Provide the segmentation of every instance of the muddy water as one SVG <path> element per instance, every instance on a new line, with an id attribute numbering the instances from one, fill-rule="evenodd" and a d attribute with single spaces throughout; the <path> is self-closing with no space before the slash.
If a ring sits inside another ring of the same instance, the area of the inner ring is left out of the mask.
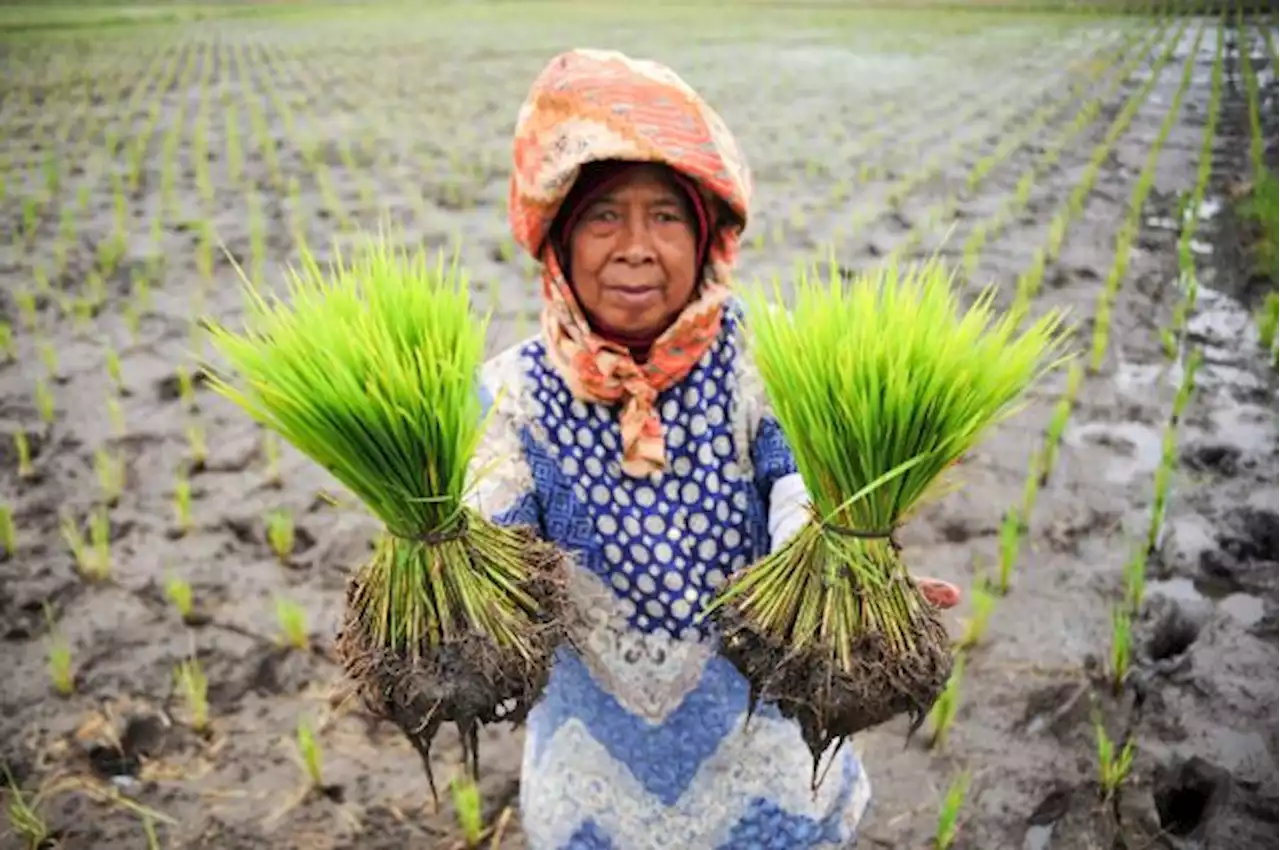
<path id="1" fill-rule="evenodd" d="M 433 810 L 416 757 L 394 732 L 345 703 L 329 649 L 349 568 L 363 557 L 376 526 L 358 511 L 317 496 L 336 489 L 325 474 L 286 447 L 272 485 L 257 428 L 203 389 L 189 413 L 175 395 L 174 365 L 186 359 L 194 310 L 231 318 L 241 309 L 232 270 L 220 259 L 202 288 L 194 258 L 201 215 L 242 263 L 251 255 L 248 189 L 260 200 L 270 267 L 292 258 L 291 211 L 322 248 L 336 224 L 302 151 L 316 144 L 348 143 L 357 171 L 327 147 L 324 160 L 343 213 L 370 227 L 387 211 L 410 239 L 443 246 L 459 236 L 482 299 L 498 307 L 493 347 L 533 331 L 538 302 L 531 264 L 510 253 L 501 218 L 510 121 L 530 79 L 551 52 L 572 44 L 607 44 L 669 60 L 710 97 L 742 139 L 757 175 L 757 215 L 744 246 L 743 278 L 784 275 L 821 246 L 835 243 L 842 266 L 867 267 L 907 240 L 938 201 L 954 194 L 956 219 L 937 222 L 917 250 L 962 244 L 969 228 L 999 207 L 1075 111 L 1072 105 L 1012 152 L 973 191 L 957 192 L 969 168 L 1072 82 L 1070 57 L 1101 54 L 1141 22 L 931 16 L 763 11 L 747 16 L 636 12 L 626 22 L 597 12 L 552 20 L 506 9 L 450 11 L 433 20 L 386 16 L 208 23 L 203 29 L 116 33 L 106 47 L 61 52 L 61 64 L 139 81 L 156 50 L 193 73 L 181 84 L 153 76 L 161 106 L 137 191 L 129 196 L 127 267 L 107 281 L 111 299 L 92 327 L 80 330 L 46 304 L 38 327 L 58 353 L 57 424 L 42 428 L 32 398 L 41 367 L 34 333 L 18 333 L 18 359 L 0 367 L 0 481 L 15 505 L 20 553 L 0 564 L 0 757 L 29 789 L 63 771 L 121 790 L 175 821 L 158 826 L 165 847 L 454 847 L 449 807 Z M 1182 372 L 1159 346 L 1176 294 L 1172 195 L 1192 187 L 1206 104 L 1213 41 L 1203 41 L 1182 113 L 1157 163 L 1155 191 L 1115 312 L 1110 351 L 1101 373 L 1085 381 L 1055 469 L 1040 497 L 1009 597 L 999 602 L 986 641 L 970 658 L 959 718 L 945 753 L 904 746 L 896 723 L 862 742 L 877 794 L 859 846 L 924 847 L 945 785 L 962 765 L 974 773 L 959 844 L 975 849 L 1096 847 L 1114 824 L 1092 801 L 1091 672 L 1109 644 L 1110 611 L 1133 540 L 1145 531 L 1162 434 Z M 1234 70 L 1197 255 L 1202 289 L 1188 329 L 1206 357 L 1179 433 L 1180 457 L 1164 533 L 1154 557 L 1132 688 L 1121 699 L 1096 693 L 1114 735 L 1136 718 L 1138 765 L 1120 804 L 1123 835 L 1200 832 L 1214 848 L 1258 848 L 1276 818 L 1276 382 L 1252 335 L 1250 284 L 1224 197 L 1243 170 L 1247 126 Z M 1058 375 L 965 463 L 966 487 L 929 510 L 907 530 L 910 562 L 963 586 L 994 564 L 1000 513 L 1021 501 L 1023 477 L 1063 383 Z M 73 117 L 63 185 L 29 253 L 8 240 L 0 249 L 4 293 L 13 293 L 50 261 L 62 208 L 73 210 L 78 237 L 59 285 L 79 293 L 95 244 L 112 233 L 114 201 L 98 116 L 125 138 L 148 125 L 149 94 L 130 115 L 74 88 L 42 112 Z M 1190 31 L 1106 165 L 1036 304 L 1070 306 L 1086 322 L 1111 262 L 1114 230 L 1179 79 Z M 1123 100 L 1146 77 L 1140 69 L 1037 181 L 1026 209 L 985 249 L 975 277 L 999 281 L 1008 297 Z M 112 516 L 113 582 L 83 583 L 57 532 L 59 510 L 83 518 L 95 502 L 94 451 L 103 446 L 125 458 L 128 484 Z M 145 847 L 138 818 L 76 790 L 50 794 L 43 812 L 68 848 Z M 491 822 L 516 797 L 520 732 L 491 728 L 482 740 L 486 816 Z M 212 733 L 197 735 L 172 681 L 173 664 L 194 650 L 209 676 Z M 195 529 L 176 536 L 174 478 L 189 462 L 185 428 L 194 421 L 206 428 L 210 457 L 192 477 Z M 53 699 L 45 667 L 47 602 L 75 658 L 76 695 Z M 202 73 L 230 105 L 209 110 L 211 195 L 202 196 L 191 154 Z M 307 793 L 291 742 L 300 715 L 314 720 L 324 752 L 325 793 Z M 164 274 L 134 341 L 123 317 L 130 272 L 160 256 Z M 307 610 L 314 651 L 285 651 L 276 644 L 275 602 L 283 596 Z M 26 163 L 41 110 L 5 100 L 6 152 Z M 123 437 L 109 423 L 103 353 L 108 343 L 120 353 L 125 380 Z M 299 541 L 283 563 L 267 545 L 263 515 L 281 507 L 293 513 Z M 196 609 L 189 626 L 178 621 L 163 589 L 174 574 L 192 583 Z M 33 435 L 35 478 L 20 482 L 10 435 L 19 428 Z M 181 126 L 170 208 L 164 208 L 163 132 Z M 883 200 L 926 162 L 939 166 L 891 212 Z M 10 182 L 0 209 L 14 223 L 34 179 Z M 243 159 L 234 183 L 226 143 L 232 108 Z M 50 61 L 29 50 L 0 59 L 27 72 Z M 445 735 L 435 773 L 454 770 L 457 743 Z M 275 185 L 266 152 L 273 150 L 286 186 Z M 253 132 L 254 108 L 264 114 L 269 138 Z M 512 821 L 501 846 L 524 846 Z M 163 211 L 159 244 L 149 230 Z"/>

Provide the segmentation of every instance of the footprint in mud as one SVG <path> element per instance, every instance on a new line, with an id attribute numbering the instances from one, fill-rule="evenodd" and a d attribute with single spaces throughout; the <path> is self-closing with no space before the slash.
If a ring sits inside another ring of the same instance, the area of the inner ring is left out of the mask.
<path id="1" fill-rule="evenodd" d="M 1161 829 L 1174 836 L 1193 840 L 1203 838 L 1209 826 L 1227 802 L 1233 783 L 1229 772 L 1197 756 L 1186 760 L 1158 766 L 1155 772 L 1152 794 Z"/>
<path id="2" fill-rule="evenodd" d="M 182 379 L 176 372 L 156 381 L 154 385 L 157 399 L 164 402 L 171 402 L 180 399 L 182 392 Z M 198 391 L 208 385 L 210 377 L 205 368 L 197 368 L 190 371 L 190 377 L 192 389 Z"/>
<path id="3" fill-rule="evenodd" d="M 1200 571 L 1203 577 L 1220 584 L 1229 592 L 1244 592 L 1248 591 L 1274 593 L 1276 584 L 1276 565 L 1280 558 L 1280 518 L 1275 511 L 1243 507 L 1229 510 L 1224 515 L 1216 538 L 1217 548 L 1201 552 L 1199 560 Z"/>
<path id="4" fill-rule="evenodd" d="M 1181 454 L 1181 462 L 1189 469 L 1196 472 L 1206 472 L 1228 478 L 1238 476 L 1244 467 L 1243 452 L 1239 447 L 1217 444 L 1195 444 L 1185 447 Z"/>

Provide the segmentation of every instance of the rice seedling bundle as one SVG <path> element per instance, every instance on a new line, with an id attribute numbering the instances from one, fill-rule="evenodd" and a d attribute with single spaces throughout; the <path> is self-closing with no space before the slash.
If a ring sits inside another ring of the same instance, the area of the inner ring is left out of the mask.
<path id="1" fill-rule="evenodd" d="M 917 729 L 945 686 L 953 664 L 949 638 L 938 612 L 910 579 L 894 533 L 926 499 L 938 495 L 946 471 L 974 446 L 987 428 L 1014 411 L 1025 390 L 1060 361 L 1066 337 L 1060 312 L 1050 312 L 1019 333 L 1017 314 L 996 315 L 993 288 L 988 288 L 962 313 L 950 271 L 934 261 L 901 269 L 894 264 L 844 283 L 835 268 L 826 278 L 815 270 L 800 277 L 792 311 L 783 311 L 762 291 L 747 299 L 748 341 L 773 411 L 789 441 L 811 498 L 811 520 L 778 551 L 733 575 L 708 609 L 722 630 L 721 651 L 751 683 L 753 708 L 761 699 L 799 722 L 815 766 L 831 744 L 907 712 Z"/>
<path id="2" fill-rule="evenodd" d="M 210 337 L 236 377 L 213 376 L 209 385 L 332 473 L 385 525 L 371 556 L 352 576 L 337 646 L 344 666 L 370 710 L 395 722 L 420 754 L 434 795 L 436 789 L 429 759 L 431 742 L 444 722 L 455 722 L 474 773 L 479 723 L 520 722 L 546 683 L 553 651 L 560 639 L 567 561 L 557 548 L 536 538 L 529 527 L 498 527 L 467 502 L 469 466 L 486 425 L 476 383 L 482 360 L 487 321 L 472 314 L 465 277 L 458 269 L 379 239 L 366 242 L 349 260 L 340 254 L 325 268 L 306 251 L 299 266 L 287 271 L 287 297 L 265 296 L 248 286 L 246 331 L 238 334 L 215 324 Z"/>

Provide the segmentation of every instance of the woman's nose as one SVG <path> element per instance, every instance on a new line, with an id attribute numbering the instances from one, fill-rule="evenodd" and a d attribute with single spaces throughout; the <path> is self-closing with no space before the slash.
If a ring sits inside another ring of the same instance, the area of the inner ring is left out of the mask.
<path id="1" fill-rule="evenodd" d="M 628 263 L 639 263 L 654 259 L 653 235 L 647 217 L 642 214 L 627 214 L 620 235 L 621 239 L 620 254 Z"/>

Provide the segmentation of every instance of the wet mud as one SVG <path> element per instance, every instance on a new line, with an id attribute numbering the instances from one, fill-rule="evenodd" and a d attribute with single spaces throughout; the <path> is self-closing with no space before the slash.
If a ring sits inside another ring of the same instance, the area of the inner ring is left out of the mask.
<path id="1" fill-rule="evenodd" d="M 377 528 L 323 472 L 285 445 L 275 460 L 257 427 L 195 380 L 188 400 L 177 367 L 190 363 L 195 315 L 233 319 L 242 308 L 235 269 L 206 233 L 247 268 L 259 252 L 274 285 L 300 234 L 321 251 L 349 224 L 397 223 L 409 240 L 443 248 L 459 238 L 482 304 L 494 307 L 493 350 L 536 329 L 537 270 L 513 248 L 503 223 L 510 125 L 529 81 L 550 54 L 570 44 L 607 44 L 670 61 L 719 108 L 749 154 L 757 177 L 756 215 L 744 241 L 741 279 L 784 275 L 829 246 L 844 269 L 868 268 L 892 253 L 960 259 L 965 238 L 1005 204 L 1091 96 L 1102 104 L 1033 180 L 1024 208 L 994 230 L 968 280 L 998 282 L 1005 306 L 1113 119 L 1150 73 L 1156 50 L 1112 88 L 1102 58 L 1147 23 L 1125 19 L 755 10 L 751 13 L 641 10 L 550 20 L 510 7 L 443 10 L 438 20 L 373 10 L 365 17 L 204 21 L 198 27 L 120 28 L 102 44 L 70 36 L 1 51 L 7 172 L 0 251 L 0 310 L 15 332 L 16 355 L 0 363 L 0 492 L 13 509 L 18 545 L 0 564 L 0 760 L 64 848 L 146 848 L 143 806 L 163 848 L 461 848 L 451 803 L 430 801 L 418 756 L 397 728 L 363 709 L 333 650 L 350 573 L 368 557 Z M 1250 312 L 1262 293 L 1230 202 L 1247 169 L 1248 119 L 1233 46 L 1213 172 L 1196 240 L 1200 297 L 1190 314 L 1188 340 L 1205 352 L 1195 391 L 1178 425 L 1178 452 L 1165 522 L 1148 560 L 1147 600 L 1134 625 L 1134 668 L 1118 691 L 1105 677 L 1112 603 L 1121 597 L 1123 566 L 1147 528 L 1162 437 L 1183 371 L 1160 344 L 1177 300 L 1177 198 L 1193 188 L 1214 57 L 1211 27 L 1199 47 L 1191 85 L 1157 161 L 1153 189 L 1113 313 L 1110 347 L 1099 372 L 1084 379 L 1056 461 L 1033 512 L 1009 594 L 998 601 L 984 640 L 968 654 L 958 713 L 943 749 L 906 736 L 905 717 L 859 737 L 875 796 L 858 847 L 929 847 L 943 790 L 961 768 L 972 773 L 956 846 L 967 850 L 1273 846 L 1277 809 L 1277 430 L 1275 369 L 1259 345 Z M 997 564 L 1001 513 L 1015 504 L 1066 379 L 1058 374 L 960 466 L 965 484 L 903 529 L 904 558 L 918 570 L 968 588 Z M 1200 21 L 1193 21 L 1126 131 L 1118 136 L 1032 307 L 1069 306 L 1087 334 L 1131 190 L 1164 118 Z M 482 817 L 502 848 L 524 848 L 516 817 L 522 734 L 501 724 L 480 730 Z M 98 450 L 122 460 L 124 489 L 110 512 L 110 579 L 84 580 L 62 535 L 63 516 L 86 524 L 99 502 Z M 1137 746 L 1131 778 L 1105 802 L 1097 786 L 1095 722 Z M 192 656 L 207 674 L 210 723 L 202 732 L 174 676 L 175 665 Z M 66 299 L 81 297 L 119 227 L 124 247 L 87 322 Z M 436 778 L 446 782 L 462 769 L 462 740 L 446 725 L 430 750 Z M 308 720 L 323 753 L 322 784 L 310 785 L 295 746 L 299 718 Z M 280 597 L 306 611 L 307 649 L 287 648 L 275 616 Z M 71 648 L 73 693 L 52 691 L 47 650 L 56 634 Z M 1241 41 L 1274 105 L 1276 72 L 1260 36 Z M 58 188 L 26 224 L 24 198 L 41 197 L 45 151 L 61 163 Z M 267 515 L 287 510 L 296 531 L 288 552 L 276 552 Z M 193 608 L 180 617 L 167 589 L 175 576 L 191 584 Z M 179 522 L 175 491 L 180 473 L 190 481 L 191 522 Z M 57 418 L 42 423 L 35 387 L 44 375 Z M 25 328 L 19 292 L 35 293 L 36 330 Z M 969 593 L 947 623 L 956 634 L 972 611 Z M 20 475 L 16 433 L 26 434 L 31 469 Z M 106 369 L 107 347 L 119 354 L 121 389 Z M 984 156 L 994 162 L 975 186 L 966 177 Z M 191 425 L 202 426 L 207 452 L 192 452 Z M 2 850 L 24 846 L 0 827 Z M 145 304 L 134 280 L 151 281 Z"/>

